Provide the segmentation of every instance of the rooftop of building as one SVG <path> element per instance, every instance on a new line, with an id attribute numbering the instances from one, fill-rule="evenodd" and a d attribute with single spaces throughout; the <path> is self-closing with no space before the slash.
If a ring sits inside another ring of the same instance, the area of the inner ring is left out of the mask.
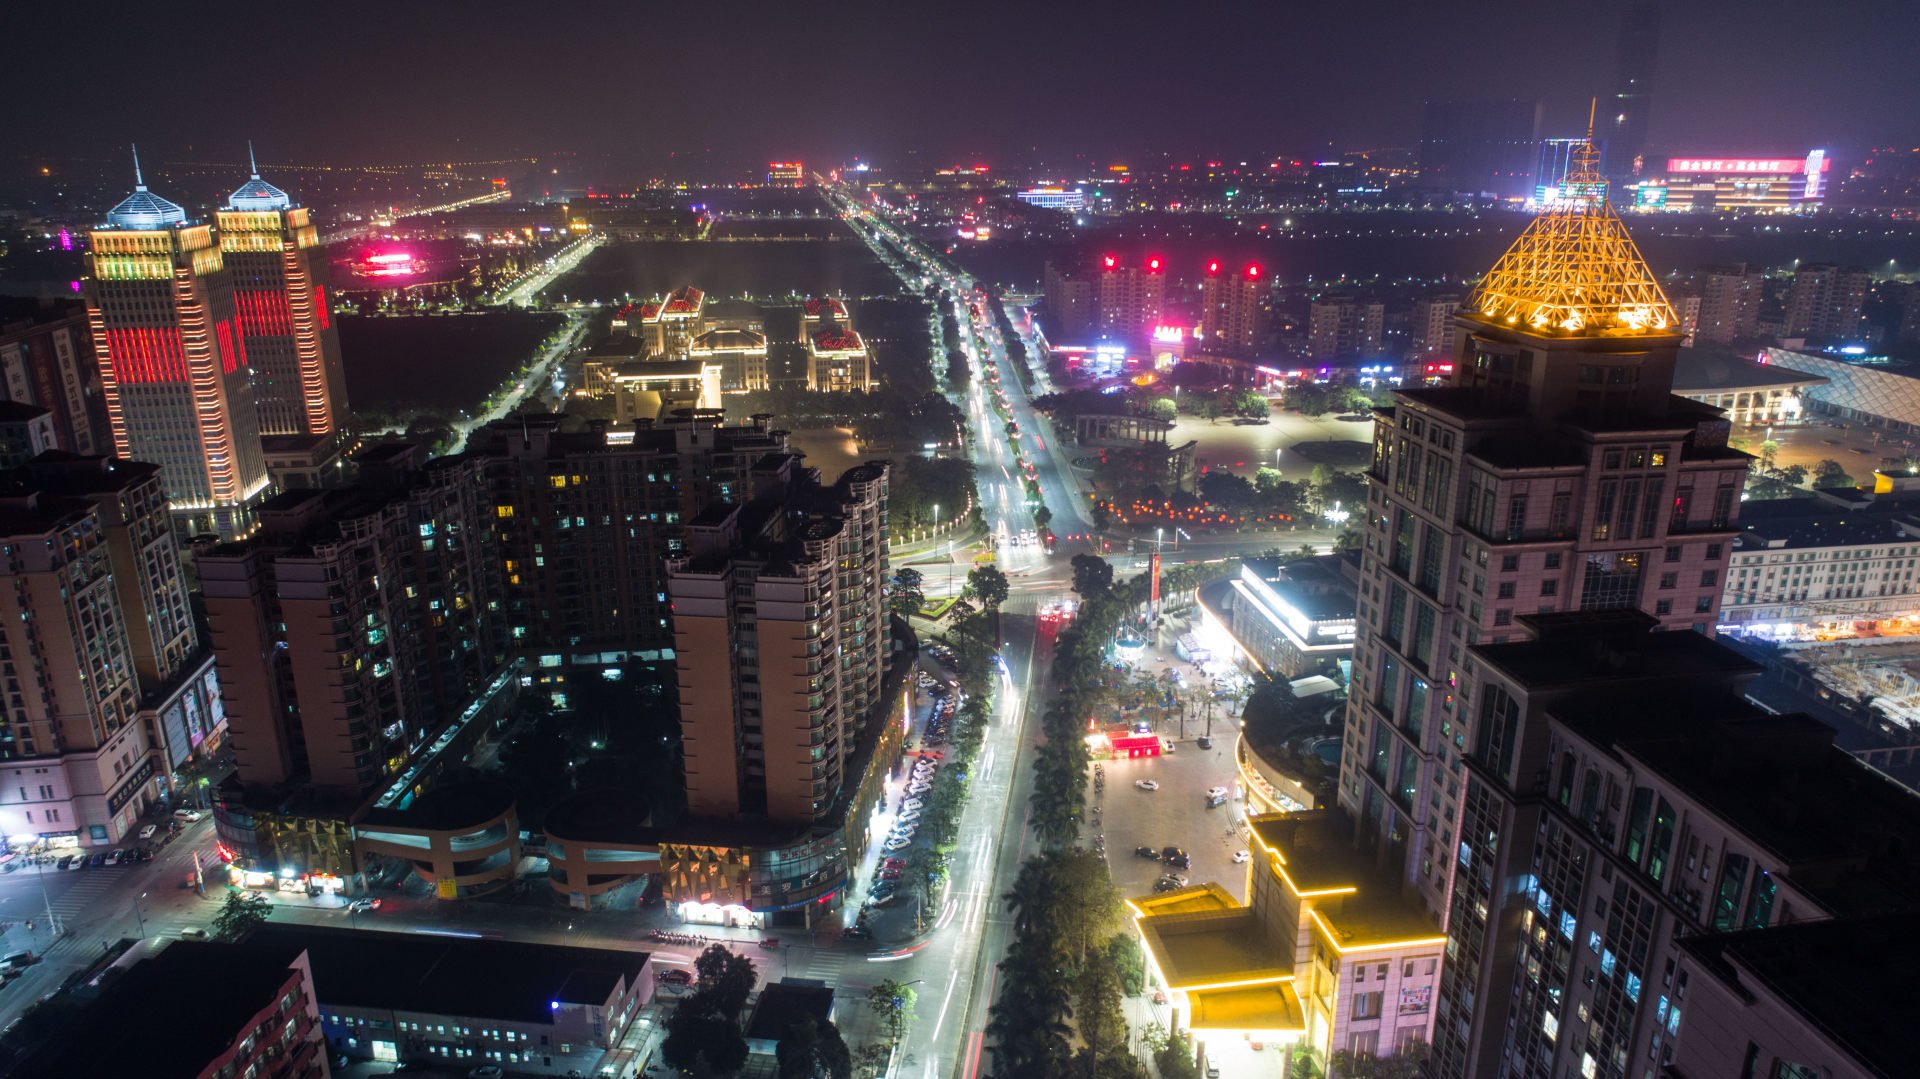
<path id="1" fill-rule="evenodd" d="M 705 295 L 703 291 L 690 285 L 686 285 L 668 294 L 661 306 L 660 315 L 688 316 L 698 314 L 703 306 Z"/>
<path id="2" fill-rule="evenodd" d="M 77 1006 L 66 1036 L 55 1037 L 21 1060 L 8 1074 L 19 1079 L 69 1079 L 76 1076 L 146 1076 L 155 1079 L 192 1079 L 233 1046 L 257 1014 L 272 1007 L 301 949 L 283 945 L 257 946 L 211 942 L 177 941 L 126 968 L 93 999 Z M 191 999 L 191 1015 L 183 1015 L 178 1004 Z"/>
<path id="3" fill-rule="evenodd" d="M 696 351 L 717 351 L 764 350 L 766 346 L 766 338 L 764 334 L 746 329 L 718 328 L 701 333 L 692 340 L 691 348 Z"/>
<path id="4" fill-rule="evenodd" d="M 1244 986 L 1192 991 L 1187 994 L 1191 1011 L 1189 1029 L 1242 1033 L 1250 1031 L 1292 1032 L 1306 1030 L 1304 1013 L 1294 981 L 1283 981 Z"/>
<path id="5" fill-rule="evenodd" d="M 1605 195 L 1607 181 L 1594 169 L 1599 157 L 1589 142 L 1581 147 L 1561 187 L 1576 194 L 1536 215 L 1491 269 L 1483 275 L 1459 310 L 1461 316 L 1537 336 L 1560 338 L 1634 337 L 1671 337 L 1677 333 L 1678 317 Z"/>
<path id="6" fill-rule="evenodd" d="M 1912 934 L 1910 915 L 1875 918 L 1823 920 L 1683 939 L 1681 947 L 1721 976 L 1744 983 L 1751 979 L 1807 1021 L 1853 1058 L 1865 1073 L 1889 1079 L 1913 1074 L 1913 1050 L 1910 1032 L 1910 972 L 1920 960 L 1920 945 Z"/>
<path id="7" fill-rule="evenodd" d="M 1667 710 L 1667 731 L 1620 744 L 1621 750 L 1661 775 L 1741 831 L 1742 835 L 1780 858 L 1791 880 L 1837 914 L 1870 914 L 1911 907 L 1920 889 L 1920 865 L 1910 855 L 1920 834 L 1920 798 L 1833 745 L 1834 729 L 1801 714 L 1773 715 L 1757 710 L 1726 720 L 1698 710 Z"/>
<path id="8" fill-rule="evenodd" d="M 585 361 L 599 363 L 616 363 L 644 358 L 648 348 L 641 337 L 623 334 L 612 334 L 598 340 L 589 347 Z"/>
<path id="9" fill-rule="evenodd" d="M 1330 555 L 1307 559 L 1246 558 L 1242 564 L 1260 578 L 1276 595 L 1306 618 L 1315 622 L 1351 619 L 1356 615 L 1357 585 L 1340 572 L 1339 564 L 1343 556 Z"/>
<path id="10" fill-rule="evenodd" d="M 34 490 L 27 490 L 11 495 L 0 494 L 0 539 L 34 539 L 68 527 L 85 518 L 94 509 L 94 503 L 88 499 Z"/>
<path id="11" fill-rule="evenodd" d="M 0 399 L 0 423 L 25 423 L 34 421 L 51 415 L 51 410 L 31 403 Z"/>
<path id="12" fill-rule="evenodd" d="M 811 297 L 804 301 L 803 310 L 806 318 L 824 318 L 834 320 L 844 320 L 847 316 L 847 308 L 841 300 L 829 297 Z"/>
<path id="13" fill-rule="evenodd" d="M 311 453 L 324 449 L 330 443 L 336 440 L 338 436 L 333 433 L 295 433 L 297 434 L 263 435 L 260 439 L 263 451 L 269 454 Z"/>
<path id="14" fill-rule="evenodd" d="M 318 998 L 331 1007 L 360 1007 L 531 1023 L 551 1023 L 556 1004 L 603 1005 L 622 979 L 630 987 L 646 972 L 649 952 L 501 940 L 267 923 L 251 933 L 242 945 L 278 953 L 290 948 L 308 951 Z"/>
<path id="15" fill-rule="evenodd" d="M 764 986 L 744 1031 L 744 1036 L 749 1039 L 777 1041 L 785 1037 L 792 1028 L 809 1018 L 824 1026 L 829 1022 L 834 1008 L 834 990 L 822 983 L 789 978 Z"/>
<path id="16" fill-rule="evenodd" d="M 1471 649 L 1480 664 L 1499 671 L 1526 687 L 1566 689 L 1588 684 L 1609 686 L 1609 692 L 1621 692 L 1630 679 L 1667 679 L 1711 673 L 1724 676 L 1755 675 L 1765 668 L 1697 633 L 1652 633 L 1653 617 L 1634 608 L 1519 615 L 1515 621 L 1535 635 L 1529 640 L 1477 644 Z"/>
<path id="17" fill-rule="evenodd" d="M 611 377 L 614 382 L 649 382 L 672 379 L 698 379 L 708 365 L 699 360 L 666 360 L 643 359 L 622 361 L 612 368 Z"/>
<path id="18" fill-rule="evenodd" d="M 1733 392 L 1762 388 L 1819 385 L 1830 381 L 1822 376 L 1805 374 L 1776 365 L 1756 362 L 1730 353 L 1703 348 L 1683 348 L 1678 351 L 1673 381 L 1673 392 L 1678 394 Z"/>
<path id="19" fill-rule="evenodd" d="M 1371 853 L 1363 852 L 1354 845 L 1350 819 L 1342 812 L 1323 810 L 1300 813 L 1267 814 L 1248 818 L 1256 840 L 1273 858 L 1273 870 L 1288 888 L 1311 903 L 1321 929 L 1340 950 L 1348 951 L 1437 937 L 1440 932 L 1421 905 L 1403 898 L 1398 878 L 1380 867 Z"/>
<path id="20" fill-rule="evenodd" d="M 228 205 L 230 209 L 245 211 L 273 211 L 289 209 L 293 206 L 293 200 L 286 192 L 263 180 L 255 171 L 252 176 L 229 196 Z"/>
<path id="21" fill-rule="evenodd" d="M 1821 498 L 1751 500 L 1742 504 L 1738 524 L 1742 531 L 1739 541 L 1741 550 L 1825 548 L 1895 543 L 1914 540 L 1920 533 L 1920 525 L 1909 516 L 1918 508 L 1910 499 L 1870 501 L 1858 506 L 1840 506 Z"/>
<path id="22" fill-rule="evenodd" d="M 1293 941 L 1276 939 L 1253 910 L 1226 899 L 1226 906 L 1213 899 L 1193 900 L 1201 909 L 1178 909 L 1188 901 L 1184 893 L 1219 888 L 1210 884 L 1166 893 L 1175 906 L 1164 913 L 1142 914 L 1138 919 L 1139 929 L 1154 962 L 1170 988 L 1187 989 L 1253 982 L 1275 982 L 1293 979 Z"/>
<path id="23" fill-rule="evenodd" d="M 499 818 L 514 806 L 515 796 L 511 786 L 503 781 L 480 779 L 435 786 L 403 808 L 372 808 L 356 824 L 369 828 L 391 827 L 414 830 L 449 831 L 468 828 L 477 829 Z"/>
<path id="24" fill-rule="evenodd" d="M 642 845 L 659 834 L 650 825 L 652 805 L 640 792 L 626 788 L 596 787 L 573 793 L 557 801 L 545 814 L 539 824 L 549 837 L 558 839 L 589 838 L 604 842 L 620 842 Z"/>
<path id="25" fill-rule="evenodd" d="M 152 479 L 158 475 L 161 466 L 150 462 L 134 461 L 107 455 L 84 455 L 62 450 L 47 450 L 15 469 L 0 473 L 0 493 L 35 489 L 67 495 L 105 494 L 122 491 L 135 484 Z"/>
<path id="26" fill-rule="evenodd" d="M 10 296 L 0 296 L 0 339 L 31 331 L 40 326 L 84 318 L 86 313 L 85 303 L 77 299 L 62 299 Z"/>
<path id="27" fill-rule="evenodd" d="M 107 227 L 132 230 L 158 230 L 187 223 L 187 215 L 182 207 L 148 191 L 143 183 L 139 183 L 133 192 L 107 212 Z"/>
<path id="28" fill-rule="evenodd" d="M 846 351 L 859 351 L 865 347 L 858 333 L 849 328 L 830 324 L 808 335 L 809 348 L 817 352 Z"/>

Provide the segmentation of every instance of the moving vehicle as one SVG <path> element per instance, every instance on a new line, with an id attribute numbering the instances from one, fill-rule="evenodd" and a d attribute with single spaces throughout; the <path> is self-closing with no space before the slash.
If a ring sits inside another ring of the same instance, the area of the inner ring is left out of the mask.
<path id="1" fill-rule="evenodd" d="M 1164 862 L 1177 868 L 1188 868 L 1190 864 L 1189 855 L 1183 850 L 1175 846 L 1169 845 L 1162 848 L 1161 858 Z"/>
<path id="2" fill-rule="evenodd" d="M 190 823 L 202 820 L 202 815 L 198 810 L 190 809 L 181 809 L 175 811 L 173 815 L 174 819 Z"/>
<path id="3" fill-rule="evenodd" d="M 1135 848 L 1135 854 L 1146 859 L 1158 861 L 1160 856 L 1152 847 L 1143 845 Z"/>
<path id="4" fill-rule="evenodd" d="M 1250 858 L 1250 851 L 1243 849 L 1235 852 L 1232 858 L 1233 864 L 1242 864 L 1248 862 Z"/>
<path id="5" fill-rule="evenodd" d="M 1135 781 L 1135 786 L 1139 789 L 1147 791 L 1155 791 L 1160 787 L 1156 780 L 1145 779 Z"/>
<path id="6" fill-rule="evenodd" d="M 666 984 L 678 986 L 685 986 L 693 984 L 694 976 L 690 971 L 675 969 L 658 971 L 657 980 Z"/>
<path id="7" fill-rule="evenodd" d="M 142 840 L 148 840 L 152 838 L 157 830 L 157 826 L 153 824 L 149 824 L 142 827 L 138 833 L 138 838 Z"/>
<path id="8" fill-rule="evenodd" d="M 1203 737 L 1196 738 L 1196 746 L 1201 749 L 1209 751 L 1212 747 L 1212 743 L 1209 737 Z"/>

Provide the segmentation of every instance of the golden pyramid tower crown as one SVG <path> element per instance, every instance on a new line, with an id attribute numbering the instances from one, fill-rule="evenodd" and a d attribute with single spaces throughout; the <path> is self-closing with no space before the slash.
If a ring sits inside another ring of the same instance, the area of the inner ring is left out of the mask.
<path id="1" fill-rule="evenodd" d="M 1471 293 L 1460 313 L 1496 325 L 1508 325 L 1545 336 L 1585 337 L 1677 334 L 1676 314 L 1606 196 L 1607 183 L 1595 167 L 1599 155 L 1592 147 L 1591 132 L 1584 146 L 1574 154 L 1574 167 L 1561 183 L 1562 199 L 1531 222 Z"/>

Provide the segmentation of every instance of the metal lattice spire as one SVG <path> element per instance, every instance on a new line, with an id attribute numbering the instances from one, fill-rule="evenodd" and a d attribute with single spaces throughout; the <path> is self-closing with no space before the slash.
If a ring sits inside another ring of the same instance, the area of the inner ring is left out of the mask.
<path id="1" fill-rule="evenodd" d="M 1591 116 L 1587 141 L 1573 156 L 1574 167 L 1562 182 L 1563 199 L 1532 222 L 1473 290 L 1461 312 L 1491 323 L 1513 325 L 1541 335 L 1580 337 L 1677 333 L 1677 316 L 1607 198 L 1607 183 L 1596 167 L 1600 156 L 1592 144 Z"/>

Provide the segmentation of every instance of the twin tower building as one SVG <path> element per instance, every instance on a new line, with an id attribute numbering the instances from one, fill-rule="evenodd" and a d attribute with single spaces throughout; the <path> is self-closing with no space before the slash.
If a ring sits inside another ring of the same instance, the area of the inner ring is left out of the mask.
<path id="1" fill-rule="evenodd" d="M 183 532 L 233 539 L 252 530 L 252 508 L 273 492 L 268 445 L 309 465 L 338 457 L 348 412 L 336 331 L 329 316 L 327 263 L 310 212 L 254 172 L 209 222 L 190 220 L 182 207 L 148 191 L 135 162 L 136 190 L 107 213 L 107 223 L 92 232 L 87 311 L 116 453 L 121 457 L 158 464 L 172 516 Z"/>

